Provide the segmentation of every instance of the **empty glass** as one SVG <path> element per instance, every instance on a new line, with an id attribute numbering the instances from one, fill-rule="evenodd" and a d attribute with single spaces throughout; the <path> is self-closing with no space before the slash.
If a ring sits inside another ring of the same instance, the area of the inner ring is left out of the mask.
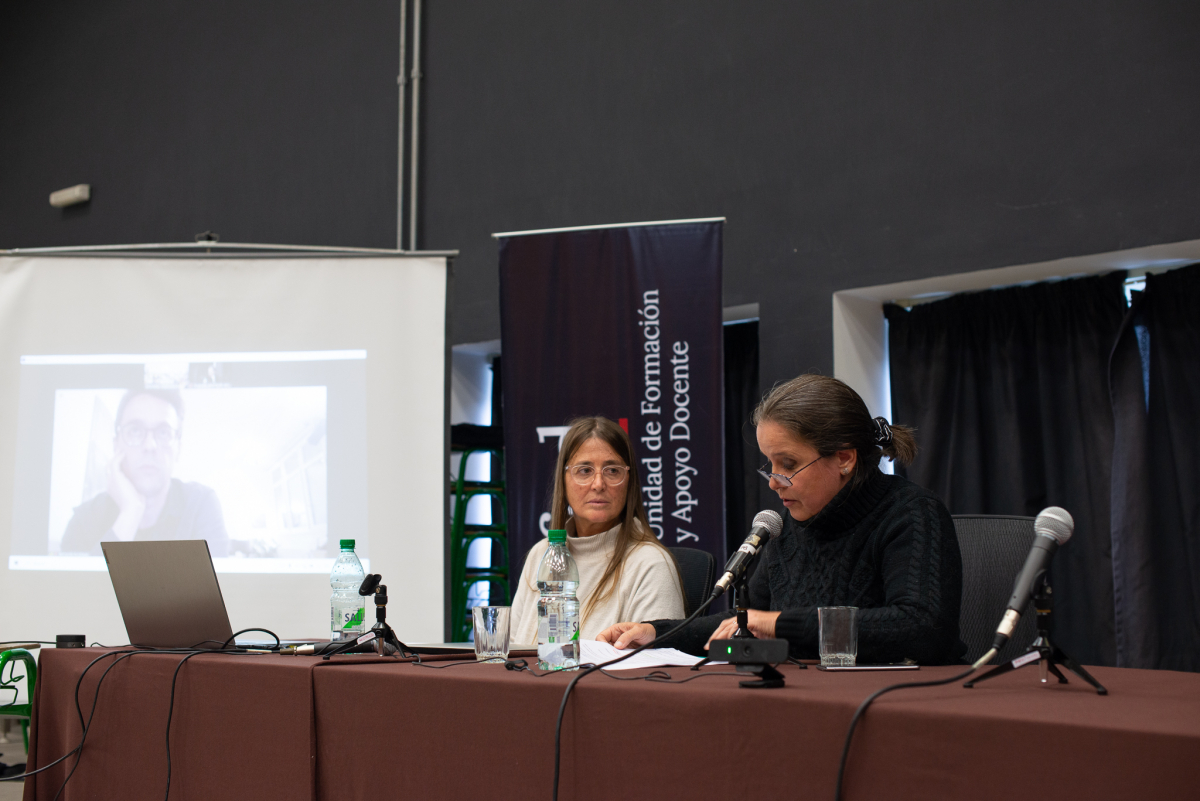
<path id="1" fill-rule="evenodd" d="M 508 657 L 510 628 L 510 606 L 477 606 L 472 609 L 474 643 L 477 661 L 505 661 Z"/>
<path id="2" fill-rule="evenodd" d="M 856 664 L 858 633 L 857 606 L 818 607 L 819 635 L 819 653 L 822 666 L 829 667 L 851 667 Z"/>

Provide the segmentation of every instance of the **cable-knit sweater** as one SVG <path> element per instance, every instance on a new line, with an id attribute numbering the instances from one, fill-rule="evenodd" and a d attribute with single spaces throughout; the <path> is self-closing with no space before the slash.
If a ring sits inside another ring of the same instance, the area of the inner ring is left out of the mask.
<path id="1" fill-rule="evenodd" d="M 959 612 L 962 576 L 961 557 L 953 524 L 947 509 L 933 494 L 902 478 L 875 471 L 859 486 L 846 485 L 817 515 L 802 523 L 787 516 L 782 534 L 766 544 L 747 590 L 750 609 L 781 611 L 775 623 L 776 637 L 788 639 L 792 656 L 809 659 L 818 657 L 818 606 L 859 606 L 858 663 L 888 663 L 910 659 L 925 665 L 960 663 L 967 647 L 959 639 Z M 730 613 L 697 619 L 667 644 L 701 655 L 706 640 Z M 679 621 L 653 621 L 657 634 L 663 634 Z"/>
<path id="2" fill-rule="evenodd" d="M 669 552 L 656 543 L 641 542 L 627 550 L 619 582 L 609 598 L 592 608 L 580 625 L 581 639 L 594 640 L 597 634 L 616 622 L 668 615 L 684 615 L 684 601 L 679 572 Z M 579 570 L 580 582 L 577 593 L 582 609 L 598 586 L 615 549 L 620 523 L 605 532 L 587 537 L 577 537 L 574 518 L 567 520 L 567 544 Z M 527 556 L 512 605 L 510 624 L 510 644 L 536 644 L 538 631 L 536 574 L 549 542 L 544 538 L 534 545 Z"/>

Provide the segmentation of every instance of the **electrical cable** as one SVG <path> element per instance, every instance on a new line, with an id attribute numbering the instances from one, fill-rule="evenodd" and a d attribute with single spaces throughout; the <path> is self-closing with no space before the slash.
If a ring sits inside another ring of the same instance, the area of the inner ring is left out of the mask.
<path id="1" fill-rule="evenodd" d="M 44 772 L 77 754 L 76 760 L 54 796 L 55 801 L 59 798 L 79 764 L 84 746 L 97 709 L 101 686 L 110 671 L 120 662 L 136 654 L 184 654 L 188 655 L 177 666 L 172 679 L 171 704 L 169 709 L 166 739 L 167 743 L 168 777 L 167 792 L 169 796 L 171 766 L 170 761 L 169 728 L 173 713 L 173 703 L 177 676 L 183 663 L 192 657 L 204 654 L 220 654 L 240 656 L 258 655 L 241 650 L 228 650 L 175 648 L 149 648 L 136 646 L 130 649 L 111 651 L 95 658 L 84 668 L 77 680 L 74 695 L 76 710 L 81 726 L 82 733 L 78 744 L 61 757 L 37 769 L 13 776 L 0 778 L 0 781 L 17 781 Z M 111 665 L 106 668 L 97 682 L 91 708 L 85 721 L 79 697 L 82 682 L 88 673 L 101 660 L 116 657 Z"/>
<path id="2" fill-rule="evenodd" d="M 170 744 L 170 728 L 173 717 L 173 709 L 177 678 L 184 664 L 190 659 L 203 653 L 211 653 L 211 651 L 196 651 L 185 656 L 178 664 L 172 676 L 171 691 L 170 695 L 165 737 L 167 761 L 167 779 L 164 799 L 169 799 L 172 771 Z"/>
<path id="3" fill-rule="evenodd" d="M 681 684 L 703 678 L 715 676 L 736 676 L 745 679 L 747 674 L 734 671 L 717 671 L 697 674 L 683 679 L 673 679 L 670 674 L 662 670 L 655 670 L 646 675 L 625 677 L 615 675 L 607 670 L 600 669 L 599 673 L 609 678 L 620 681 L 645 681 L 654 683 Z"/>
<path id="4" fill-rule="evenodd" d="M 842 801 L 843 782 L 846 764 L 853 735 L 857 725 L 871 703 L 879 697 L 887 693 L 900 689 L 939 686 L 956 682 L 969 676 L 991 660 L 997 654 L 997 649 L 993 647 L 963 673 L 944 679 L 920 682 L 909 682 L 887 686 L 873 693 L 862 702 L 854 714 L 849 726 L 840 760 L 835 791 L 835 801 Z"/>
<path id="5" fill-rule="evenodd" d="M 471 665 L 488 664 L 488 663 L 475 660 L 471 660 L 451 661 L 447 664 L 443 665 L 438 665 L 422 662 L 418 654 L 416 661 L 409 663 L 413 666 L 439 670 L 466 665 Z"/>
<path id="6" fill-rule="evenodd" d="M 272 650 L 278 650 L 281 645 L 280 637 L 272 631 L 262 628 L 247 628 L 236 632 L 229 637 L 221 646 L 222 650 L 226 649 L 231 643 L 235 642 L 235 639 L 238 635 L 250 632 L 258 632 L 268 634 L 275 639 L 275 644 Z M 207 642 L 214 642 L 212 641 L 204 641 Z"/>
<path id="7" fill-rule="evenodd" d="M 538 672 L 533 668 L 529 667 L 526 659 L 519 659 L 515 660 L 509 660 L 504 663 L 505 669 L 517 672 L 524 672 L 534 678 L 542 678 L 560 674 L 564 671 L 558 670 L 551 670 Z M 594 663 L 585 663 L 578 666 L 578 669 L 589 669 L 596 666 Z"/>
<path id="8" fill-rule="evenodd" d="M 99 656 L 89 664 L 79 678 L 75 690 L 75 697 L 77 713 L 79 717 L 82 731 L 79 743 L 73 751 L 76 755 L 76 759 L 53 798 L 57 801 L 81 761 L 83 747 L 95 715 L 100 693 L 100 689 L 107 674 L 120 662 L 140 651 L 132 650 L 131 651 L 115 652 Z M 85 725 L 78 695 L 82 680 L 91 667 L 102 659 L 114 655 L 118 657 L 105 669 L 97 683 L 92 707 Z"/>
<path id="9" fill-rule="evenodd" d="M 82 730 L 82 735 L 78 746 L 66 755 L 70 757 L 70 753 L 78 753 L 79 755 L 55 796 L 55 801 L 59 798 L 76 769 L 81 759 L 83 747 L 95 715 L 102 683 L 110 671 L 120 662 L 134 655 L 147 653 L 174 654 L 185 653 L 196 655 L 200 653 L 217 653 L 211 650 L 195 651 L 191 649 L 167 649 L 136 647 L 129 650 L 113 651 L 98 657 L 87 665 L 77 681 L 75 692 L 75 703 Z M 83 679 L 93 666 L 102 660 L 114 656 L 118 657 L 105 669 L 97 683 L 92 708 L 85 723 L 79 701 L 79 692 Z M 46 768 L 41 768 L 34 772 L 39 772 Z"/>
<path id="10" fill-rule="evenodd" d="M 621 656 L 607 662 L 592 666 L 576 674 L 568 684 L 561 702 L 556 724 L 554 759 L 554 780 L 552 792 L 552 801 L 557 801 L 560 774 L 561 736 L 562 723 L 569 698 L 576 684 L 584 677 L 596 671 L 623 661 L 673 636 L 707 610 L 717 596 L 713 594 L 687 618 L 661 636 L 657 636 L 649 642 L 633 649 Z"/>

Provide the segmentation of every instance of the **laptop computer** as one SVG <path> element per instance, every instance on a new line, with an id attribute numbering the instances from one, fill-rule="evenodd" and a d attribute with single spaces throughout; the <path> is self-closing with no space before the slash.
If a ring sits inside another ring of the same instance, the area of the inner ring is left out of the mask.
<path id="1" fill-rule="evenodd" d="M 165 541 L 103 542 L 101 546 L 131 645 L 160 648 L 221 648 L 233 633 L 207 543 L 203 540 L 173 540 Z M 252 640 L 236 640 L 239 647 L 274 647 L 274 640 L 257 638 Z M 285 644 L 312 643 L 313 639 L 285 642 Z"/>

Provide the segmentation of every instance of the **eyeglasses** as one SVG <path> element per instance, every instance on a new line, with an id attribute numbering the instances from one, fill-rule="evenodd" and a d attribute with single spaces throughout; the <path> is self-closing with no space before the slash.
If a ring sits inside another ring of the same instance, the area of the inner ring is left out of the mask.
<path id="1" fill-rule="evenodd" d="M 127 423 L 118 429 L 118 440 L 127 447 L 132 448 L 142 447 L 146 442 L 148 436 L 152 437 L 156 445 L 161 448 L 166 447 L 176 441 L 178 437 L 178 429 L 168 425 L 162 425 L 149 429 L 138 423 Z"/>
<path id="2" fill-rule="evenodd" d="M 797 474 L 824 457 L 818 457 L 802 467 L 789 476 L 777 473 L 770 472 L 770 462 L 767 463 L 757 470 L 758 474 L 769 482 L 772 478 L 776 478 L 783 484 L 788 487 L 792 486 L 792 480 Z"/>
<path id="3" fill-rule="evenodd" d="M 598 470 L 604 483 L 609 486 L 618 486 L 626 480 L 630 467 L 626 466 L 606 465 Z M 583 464 L 581 465 L 567 466 L 566 470 L 578 485 L 587 485 L 593 482 L 597 473 L 597 468 L 591 465 Z"/>

